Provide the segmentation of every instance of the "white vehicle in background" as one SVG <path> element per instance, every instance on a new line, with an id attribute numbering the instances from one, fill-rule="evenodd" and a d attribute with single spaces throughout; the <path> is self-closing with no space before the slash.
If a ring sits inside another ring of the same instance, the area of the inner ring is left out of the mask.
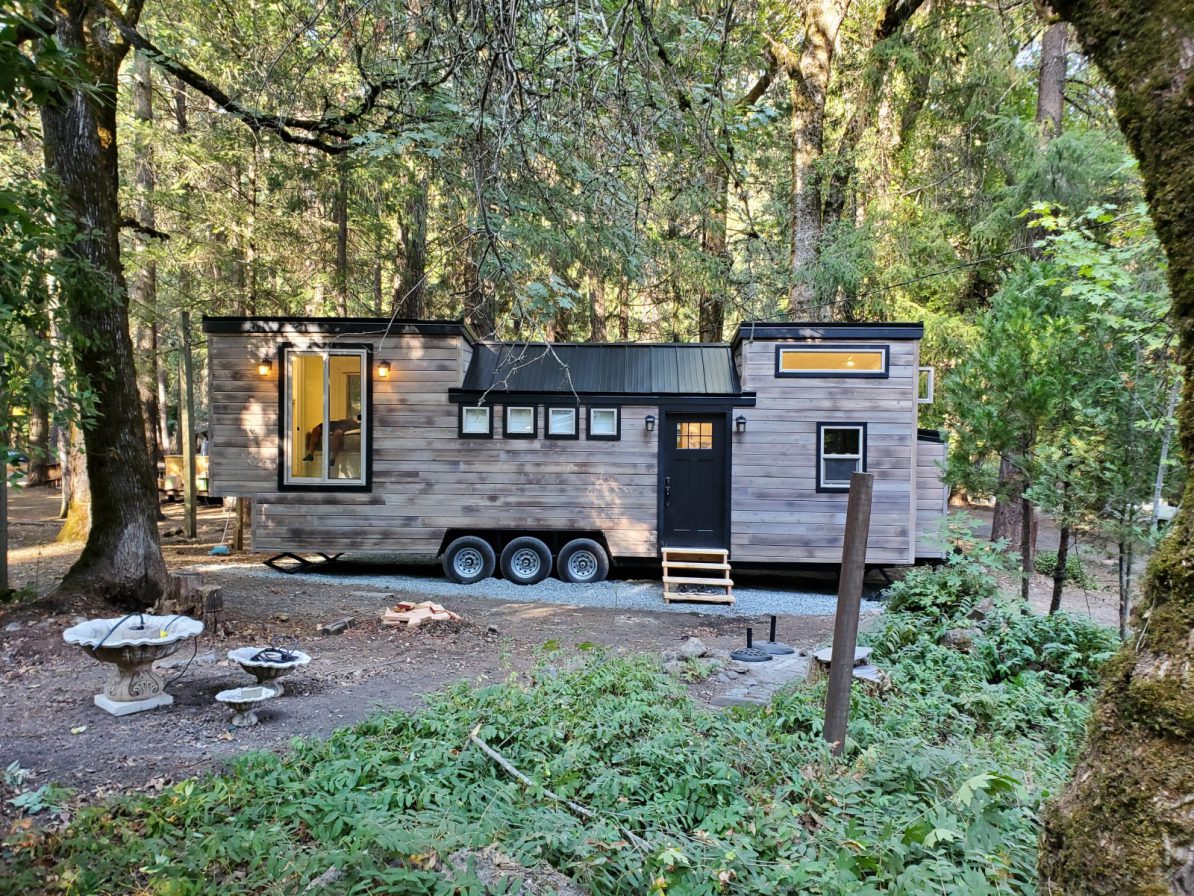
<path id="1" fill-rule="evenodd" d="M 1159 526 L 1164 527 L 1175 517 L 1178 511 L 1178 506 L 1170 504 L 1162 499 L 1159 509 L 1156 513 L 1156 518 Z M 1153 518 L 1154 510 L 1153 502 L 1148 502 L 1140 505 L 1141 512 L 1151 520 Z"/>

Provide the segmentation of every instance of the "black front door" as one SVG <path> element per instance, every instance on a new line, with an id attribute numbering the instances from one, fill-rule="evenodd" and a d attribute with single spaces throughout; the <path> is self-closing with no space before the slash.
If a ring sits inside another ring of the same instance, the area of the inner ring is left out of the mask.
<path id="1" fill-rule="evenodd" d="M 726 414 L 665 413 L 662 434 L 660 490 L 662 495 L 661 545 L 677 547 L 727 547 L 729 445 Z"/>

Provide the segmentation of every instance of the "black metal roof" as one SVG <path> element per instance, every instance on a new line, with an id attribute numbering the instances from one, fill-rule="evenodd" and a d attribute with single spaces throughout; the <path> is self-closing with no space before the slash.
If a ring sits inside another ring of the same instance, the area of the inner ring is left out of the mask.
<path id="1" fill-rule="evenodd" d="M 469 325 L 462 320 L 452 321 L 390 318 L 358 318 L 278 316 L 205 316 L 202 320 L 203 332 L 217 334 L 286 334 L 303 333 L 326 334 L 352 334 L 370 336 L 422 335 L 429 336 L 461 336 L 470 342 L 476 341 L 477 337 Z"/>
<path id="2" fill-rule="evenodd" d="M 738 396 L 743 393 L 728 344 L 646 344 L 608 343 L 580 344 L 514 343 L 481 343 L 474 346 L 472 358 L 461 387 L 460 392 L 509 392 L 547 394 L 564 394 L 715 396 Z"/>

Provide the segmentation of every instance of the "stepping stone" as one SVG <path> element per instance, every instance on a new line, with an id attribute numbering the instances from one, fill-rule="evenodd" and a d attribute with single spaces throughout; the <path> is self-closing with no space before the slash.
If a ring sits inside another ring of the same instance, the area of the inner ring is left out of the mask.
<path id="1" fill-rule="evenodd" d="M 868 646 L 856 646 L 854 657 L 854 665 L 858 666 L 866 664 L 872 652 L 872 648 Z M 816 652 L 813 656 L 814 660 L 827 666 L 831 664 L 832 658 L 832 644 Z"/>

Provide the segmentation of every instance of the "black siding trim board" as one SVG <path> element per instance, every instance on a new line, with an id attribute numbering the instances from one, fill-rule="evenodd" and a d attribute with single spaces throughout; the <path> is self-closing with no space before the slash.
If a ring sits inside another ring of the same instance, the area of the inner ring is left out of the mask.
<path id="1" fill-rule="evenodd" d="M 527 393 L 492 390 L 484 391 L 453 388 L 448 390 L 448 401 L 458 404 L 476 404 L 481 402 L 492 405 L 503 404 L 553 404 L 557 406 L 596 405 L 623 406 L 654 406 L 659 405 L 694 406 L 716 411 L 727 408 L 752 407 L 756 406 L 756 392 L 725 395 L 703 395 L 648 393 Z"/>
<path id="2" fill-rule="evenodd" d="M 792 339 L 797 340 L 822 339 L 857 339 L 908 340 L 914 341 L 922 339 L 924 334 L 924 323 L 837 323 L 831 324 L 809 323 L 791 323 L 743 322 L 737 329 L 731 343 L 736 353 L 742 342 Z"/>

